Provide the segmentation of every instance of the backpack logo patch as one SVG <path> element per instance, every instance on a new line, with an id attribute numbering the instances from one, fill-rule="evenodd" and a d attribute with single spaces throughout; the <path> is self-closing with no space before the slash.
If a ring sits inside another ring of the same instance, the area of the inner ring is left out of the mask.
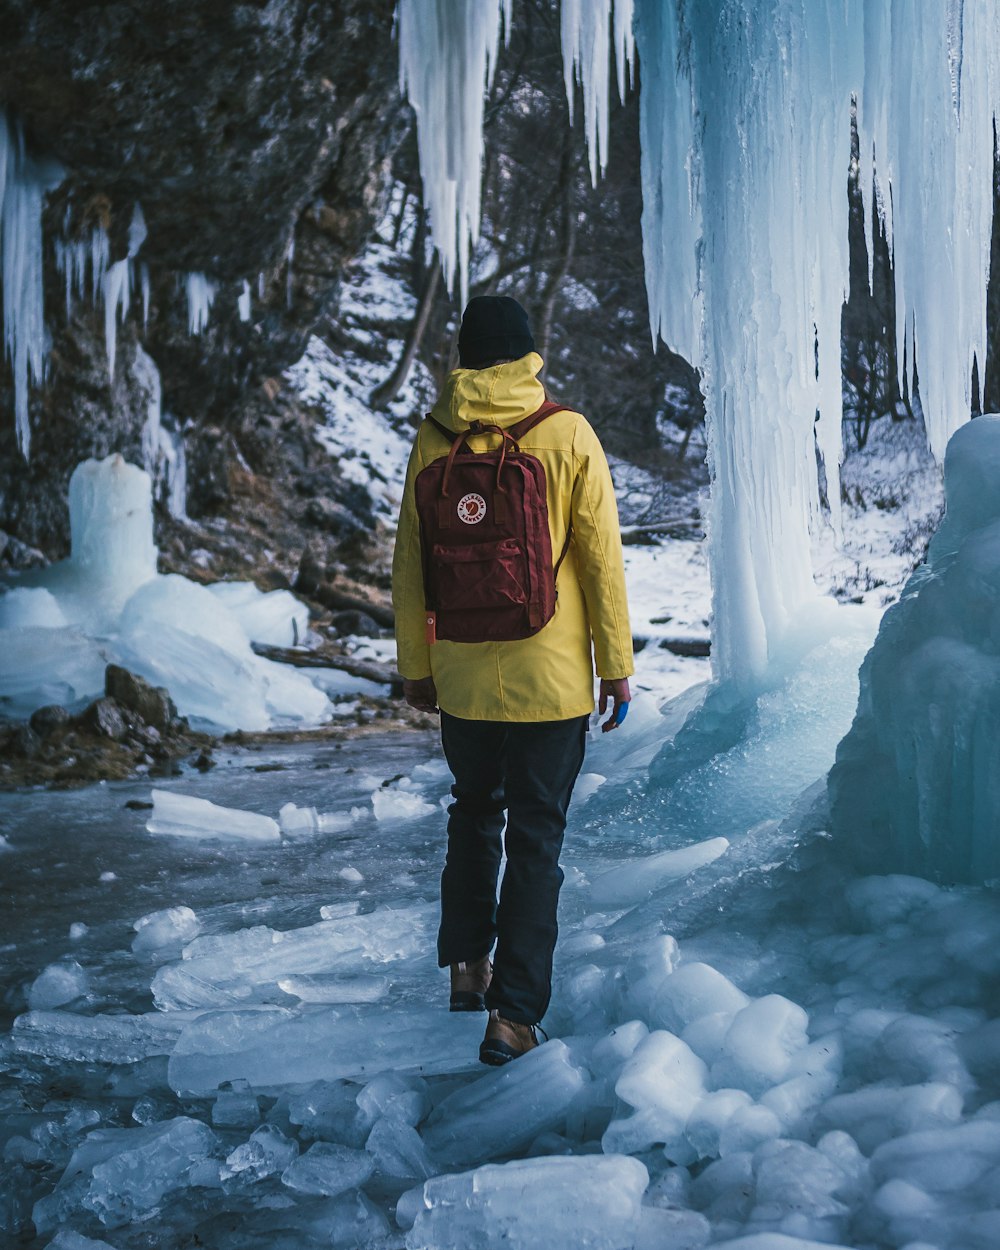
<path id="1" fill-rule="evenodd" d="M 477 524 L 485 519 L 487 509 L 485 500 L 480 494 L 471 493 L 464 496 L 459 502 L 457 506 L 458 517 L 463 523 L 471 525 Z"/>

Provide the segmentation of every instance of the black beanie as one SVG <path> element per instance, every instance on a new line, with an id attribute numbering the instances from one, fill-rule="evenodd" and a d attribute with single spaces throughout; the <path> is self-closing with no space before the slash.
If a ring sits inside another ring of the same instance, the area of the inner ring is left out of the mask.
<path id="1" fill-rule="evenodd" d="M 514 298 L 506 296 L 477 296 L 470 299 L 463 316 L 458 340 L 460 367 L 475 369 L 485 367 L 499 360 L 516 359 L 534 350 L 534 342 L 525 310 Z"/>

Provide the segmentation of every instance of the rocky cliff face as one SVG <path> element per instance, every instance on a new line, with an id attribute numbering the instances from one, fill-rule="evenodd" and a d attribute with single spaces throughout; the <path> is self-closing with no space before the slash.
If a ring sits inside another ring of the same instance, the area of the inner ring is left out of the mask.
<path id="1" fill-rule="evenodd" d="M 165 424 L 188 428 L 189 506 L 195 515 L 225 503 L 233 466 L 247 467 L 248 428 L 262 425 L 254 408 L 268 381 L 300 355 L 309 333 L 335 310 L 341 272 L 367 235 L 385 194 L 387 160 L 405 128 L 391 33 L 393 0 L 320 4 L 299 0 L 228 4 L 213 0 L 83 3 L 78 0 L 8 0 L 0 5 L 0 95 L 22 123 L 30 149 L 60 162 L 66 174 L 45 210 L 45 312 L 51 343 L 47 383 L 31 394 L 32 456 L 27 466 L 15 447 L 10 373 L 0 387 L 0 527 L 50 557 L 63 554 L 69 534 L 64 501 L 69 472 L 82 457 L 118 451 L 141 461 L 143 432 L 159 385 Z M 140 204 L 148 232 L 136 259 L 149 267 L 149 311 L 145 326 L 138 291 L 118 336 L 114 376 L 108 374 L 103 309 L 82 298 L 66 306 L 64 277 L 56 268 L 56 240 L 88 239 L 96 227 L 107 231 L 111 263 L 125 256 L 135 203 Z M 204 274 L 215 288 L 208 326 L 192 335 L 184 282 L 189 273 Z M 275 469 L 284 441 L 266 434 L 258 451 Z M 249 319 L 237 312 L 245 281 L 252 288 Z"/>

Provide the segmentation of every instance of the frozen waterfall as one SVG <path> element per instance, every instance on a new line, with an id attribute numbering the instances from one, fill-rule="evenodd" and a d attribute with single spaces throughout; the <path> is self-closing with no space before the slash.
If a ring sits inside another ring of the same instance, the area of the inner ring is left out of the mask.
<path id="1" fill-rule="evenodd" d="M 0 700 L 10 715 L 27 716 L 38 707 L 58 701 L 75 711 L 103 693 L 106 663 L 117 663 L 170 690 L 179 711 L 199 724 L 225 729 L 263 730 L 278 725 L 318 724 L 330 718 L 327 695 L 300 672 L 262 658 L 253 652 L 251 640 L 285 647 L 308 632 L 308 609 L 288 591 L 259 592 L 251 583 L 198 584 L 178 575 L 159 576 L 153 532 L 152 485 L 149 474 L 116 455 L 79 464 L 69 484 L 72 556 L 45 569 L 10 576 L 11 587 L 0 597 Z"/>
<path id="2" fill-rule="evenodd" d="M 634 0 L 634 34 L 642 75 L 643 236 L 652 331 L 702 368 L 708 407 L 716 673 L 752 690 L 778 651 L 797 614 L 814 596 L 808 534 L 819 518 L 816 447 L 823 455 L 835 527 L 841 442 L 840 320 L 849 282 L 846 191 L 852 101 L 856 101 L 862 160 L 861 184 L 870 199 L 872 183 L 893 244 L 901 357 L 912 374 L 917 359 L 929 440 L 937 456 L 970 411 L 972 358 L 985 363 L 985 308 L 992 221 L 993 123 L 1000 83 L 1000 30 L 990 0 L 915 6 L 899 0 L 794 0 L 777 5 L 741 0 L 698 6 L 670 0 Z M 464 273 L 477 227 L 482 87 L 498 47 L 493 20 L 471 29 L 466 7 L 437 0 L 400 0 L 400 65 L 418 116 L 423 169 L 435 238 L 448 272 Z M 588 142 L 597 167 L 606 161 L 606 113 L 613 42 L 621 80 L 630 48 L 624 0 L 566 0 L 562 25 L 567 86 L 582 80 Z M 444 71 L 454 60 L 462 66 L 459 77 Z"/>

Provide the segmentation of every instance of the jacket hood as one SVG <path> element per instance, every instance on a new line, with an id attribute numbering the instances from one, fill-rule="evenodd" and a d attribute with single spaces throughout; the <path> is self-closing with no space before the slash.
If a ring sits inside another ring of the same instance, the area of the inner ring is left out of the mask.
<path id="1" fill-rule="evenodd" d="M 543 366 L 543 359 L 535 352 L 530 352 L 516 360 L 478 370 L 459 368 L 448 376 L 442 393 L 432 410 L 431 416 L 442 425 L 459 433 L 476 420 L 506 427 L 537 411 L 545 400 L 545 390 L 537 375 Z"/>

